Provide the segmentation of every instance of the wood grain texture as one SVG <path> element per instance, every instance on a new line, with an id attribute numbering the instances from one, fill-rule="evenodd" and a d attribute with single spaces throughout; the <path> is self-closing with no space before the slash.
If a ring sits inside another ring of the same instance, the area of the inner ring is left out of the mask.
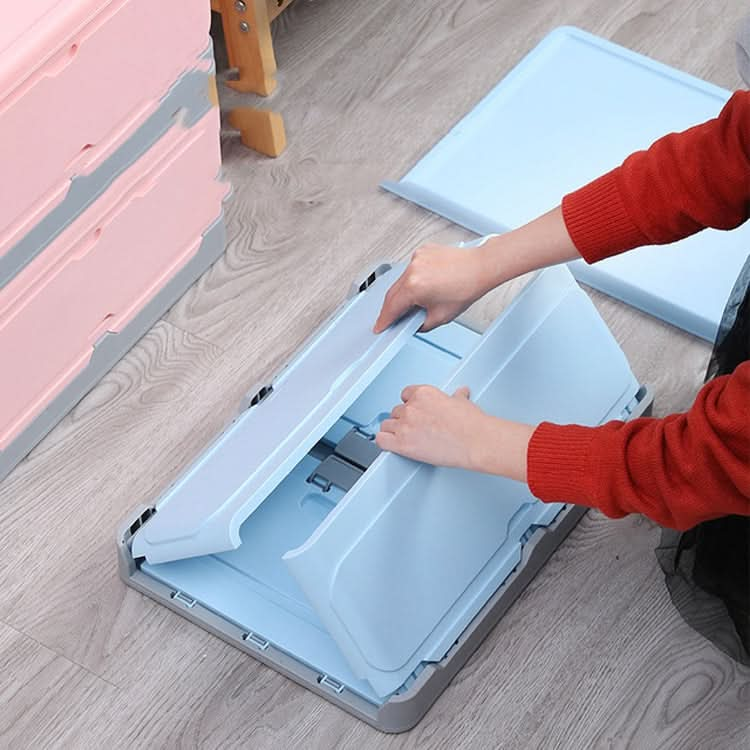
<path id="1" fill-rule="evenodd" d="M 277 161 L 248 152 L 228 128 L 223 137 L 225 168 L 236 190 L 228 210 L 229 250 L 172 310 L 0 487 L 0 734 L 2 748 L 313 748 L 510 748 L 730 749 L 747 747 L 750 736 L 750 670 L 740 668 L 687 627 L 673 610 L 653 554 L 659 531 L 641 517 L 612 522 L 595 512 L 585 518 L 416 729 L 401 737 L 380 734 L 119 583 L 114 562 L 114 529 L 132 507 L 154 498 L 227 422 L 245 392 L 266 381 L 343 298 L 351 281 L 379 260 L 406 258 L 420 242 L 465 240 L 465 231 L 378 190 L 380 179 L 400 176 L 553 27 L 564 23 L 580 26 L 724 86 L 737 86 L 730 36 L 744 9 L 738 0 L 416 0 L 410 4 L 393 0 L 297 0 L 273 25 L 280 86 L 266 104 L 284 112 L 290 147 Z M 655 386 L 659 414 L 687 408 L 700 384 L 708 355 L 706 344 L 595 292 L 591 294 L 641 379 Z M 498 290 L 467 313 L 485 323 L 504 307 L 523 282 L 517 281 Z M 258 102 L 221 87 L 224 109 Z"/>
<path id="2" fill-rule="evenodd" d="M 104 726 L 117 699 L 117 691 L 112 685 L 8 626 L 0 624 L 0 747 L 9 748 L 83 747 L 87 745 L 92 746 L 97 726 Z"/>

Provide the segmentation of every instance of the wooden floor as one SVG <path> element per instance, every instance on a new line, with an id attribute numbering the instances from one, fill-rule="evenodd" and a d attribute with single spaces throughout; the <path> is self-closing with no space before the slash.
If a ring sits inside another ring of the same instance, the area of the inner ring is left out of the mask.
<path id="1" fill-rule="evenodd" d="M 555 25 L 575 24 L 726 87 L 738 87 L 731 35 L 745 3 L 727 0 L 298 0 L 275 25 L 280 86 L 270 103 L 284 114 L 291 146 L 280 160 L 266 160 L 242 148 L 237 135 L 227 132 L 223 141 L 226 171 L 236 190 L 228 209 L 229 246 L 226 254 L 0 487 L 0 748 L 359 748 L 713 748 L 747 748 L 750 735 L 750 670 L 740 668 L 688 628 L 673 610 L 653 554 L 659 530 L 640 517 L 614 522 L 590 512 L 418 727 L 406 736 L 383 736 L 121 584 L 116 574 L 114 528 L 130 509 L 156 495 L 226 422 L 248 388 L 267 379 L 342 299 L 354 277 L 376 259 L 404 257 L 426 239 L 457 240 L 465 235 L 444 221 L 377 190 L 379 179 L 399 176 Z M 655 386 L 659 414 L 688 407 L 702 378 L 709 348 L 691 337 L 597 295 L 595 299 L 642 380 Z M 500 292 L 474 314 L 495 315 L 509 294 Z"/>

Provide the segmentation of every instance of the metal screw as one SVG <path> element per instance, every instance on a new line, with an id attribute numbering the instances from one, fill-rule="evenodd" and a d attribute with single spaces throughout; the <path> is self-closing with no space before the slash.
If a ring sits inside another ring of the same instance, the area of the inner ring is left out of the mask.
<path id="1" fill-rule="evenodd" d="M 249 24 L 245 21 L 241 21 L 239 25 L 240 30 L 244 33 L 245 33 L 249 32 L 250 28 Z"/>
<path id="2" fill-rule="evenodd" d="M 247 8 L 246 3 L 242 0 L 236 0 L 234 4 L 234 6 L 237 12 L 243 13 L 245 12 Z"/>

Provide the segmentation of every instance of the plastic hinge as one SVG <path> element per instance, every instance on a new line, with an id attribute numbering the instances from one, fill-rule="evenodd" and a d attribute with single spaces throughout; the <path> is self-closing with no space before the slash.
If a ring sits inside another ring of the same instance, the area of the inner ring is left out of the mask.
<path id="1" fill-rule="evenodd" d="M 266 650 L 269 645 L 269 641 L 255 633 L 251 632 L 243 634 L 243 641 L 250 643 L 262 651 Z"/>
<path id="2" fill-rule="evenodd" d="M 380 276 L 388 272 L 393 266 L 389 263 L 382 263 L 375 268 L 362 282 L 358 283 L 356 282 L 352 285 L 348 296 L 350 299 L 367 290 L 376 280 Z"/>
<path id="3" fill-rule="evenodd" d="M 145 510 L 140 516 L 133 521 L 129 528 L 129 532 L 131 537 L 143 526 L 156 511 L 155 508 L 150 507 Z"/>
<path id="4" fill-rule="evenodd" d="M 335 454 L 349 463 L 363 470 L 367 469 L 379 455 L 381 451 L 372 437 L 355 427 L 348 432 L 335 447 Z"/>
<path id="5" fill-rule="evenodd" d="M 337 694 L 341 694 L 344 690 L 344 685 L 339 681 L 327 675 L 323 674 L 318 677 L 318 683 L 328 688 Z"/>
<path id="6" fill-rule="evenodd" d="M 637 407 L 640 402 L 641 398 L 641 391 L 640 391 L 634 395 L 630 402 L 628 402 L 621 412 L 620 419 L 626 422 L 630 416 Z"/>
<path id="7" fill-rule="evenodd" d="M 269 384 L 262 387 L 258 390 L 254 392 L 248 392 L 242 399 L 239 408 L 239 414 L 257 405 L 269 396 L 273 391 L 273 384 Z"/>
<path id="8" fill-rule="evenodd" d="M 313 484 L 324 492 L 328 492 L 333 485 L 346 492 L 350 490 L 362 475 L 362 469 L 333 454 L 323 460 L 307 479 L 307 482 Z"/>
<path id="9" fill-rule="evenodd" d="M 249 402 L 249 408 L 257 405 L 271 394 L 273 390 L 273 385 L 268 385 L 262 387 L 256 394 L 252 396 Z"/>
<path id="10" fill-rule="evenodd" d="M 188 608 L 193 608 L 197 602 L 197 600 L 193 598 L 178 590 L 173 592 L 171 596 L 172 599 L 179 602 L 183 605 Z"/>
<path id="11" fill-rule="evenodd" d="M 375 272 L 373 272 L 359 285 L 359 292 L 363 292 L 373 284 L 377 277 Z"/>

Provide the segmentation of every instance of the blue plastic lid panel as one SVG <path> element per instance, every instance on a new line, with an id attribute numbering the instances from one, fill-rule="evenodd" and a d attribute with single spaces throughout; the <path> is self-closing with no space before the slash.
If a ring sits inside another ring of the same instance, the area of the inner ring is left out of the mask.
<path id="1" fill-rule="evenodd" d="M 521 225 L 559 204 L 563 196 L 621 163 L 626 156 L 667 133 L 682 130 L 716 116 L 731 93 L 581 30 L 565 27 L 552 32 L 398 182 L 382 183 L 387 189 L 480 234 L 506 231 Z M 644 248 L 589 266 L 580 260 L 571 266 L 577 279 L 699 336 L 713 341 L 726 301 L 750 248 L 750 223 L 730 232 L 708 230 L 670 246 Z"/>
<path id="2" fill-rule="evenodd" d="M 156 504 L 157 514 L 133 537 L 132 554 L 154 563 L 224 551 L 240 546 L 240 525 L 296 465 L 412 337 L 424 320 L 423 310 L 406 317 L 379 336 L 372 333 L 372 327 L 388 289 L 404 270 L 400 264 L 377 278 L 369 288 L 346 303 L 335 317 L 301 352 L 276 381 L 269 396 L 241 415 Z"/>
<path id="3" fill-rule="evenodd" d="M 439 660 L 521 558 L 521 538 L 531 525 L 548 525 L 562 506 L 538 503 L 523 484 L 496 477 L 416 463 L 392 454 L 382 454 L 305 543 L 284 555 L 284 560 L 357 676 L 368 681 L 378 695 L 385 696 L 399 688 L 422 661 Z M 625 407 L 639 388 L 623 354 L 591 302 L 563 266 L 541 272 L 485 334 L 444 385 L 448 392 L 467 384 L 475 401 L 486 411 L 532 424 L 542 420 L 596 424 Z"/>

